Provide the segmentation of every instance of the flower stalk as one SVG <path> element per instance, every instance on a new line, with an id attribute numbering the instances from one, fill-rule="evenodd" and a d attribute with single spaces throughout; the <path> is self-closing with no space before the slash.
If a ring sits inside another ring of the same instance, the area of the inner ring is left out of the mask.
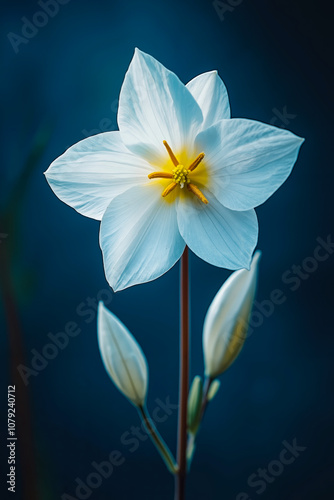
<path id="1" fill-rule="evenodd" d="M 200 415 L 200 422 L 201 422 L 204 416 L 209 400 L 208 396 L 211 385 L 213 381 L 213 379 L 209 377 L 206 377 L 204 382 L 203 393 L 203 397 L 201 410 Z"/>
<path id="2" fill-rule="evenodd" d="M 175 500 L 185 500 L 185 490 L 187 467 L 187 411 L 189 380 L 189 258 L 188 247 L 186 247 L 181 259 L 180 288 L 180 301 L 181 305 L 180 310 L 180 380 L 179 403 L 178 438 L 177 457 L 179 470 L 175 477 Z"/>
<path id="3" fill-rule="evenodd" d="M 189 439 L 188 437 L 186 456 L 187 456 L 188 470 L 189 470 L 195 449 L 195 444 L 196 438 L 200 425 L 202 421 L 208 404 L 210 400 L 209 395 L 210 388 L 213 381 L 213 379 L 209 377 L 206 377 L 204 382 L 203 391 L 203 396 L 200 410 L 198 420 L 199 424 L 197 429 L 195 433 L 189 433 Z"/>
<path id="4" fill-rule="evenodd" d="M 152 441 L 166 465 L 169 471 L 173 474 L 178 474 L 178 466 L 175 461 L 173 456 L 168 447 L 161 437 L 156 429 L 150 416 L 145 406 L 138 406 L 138 411 Z"/>

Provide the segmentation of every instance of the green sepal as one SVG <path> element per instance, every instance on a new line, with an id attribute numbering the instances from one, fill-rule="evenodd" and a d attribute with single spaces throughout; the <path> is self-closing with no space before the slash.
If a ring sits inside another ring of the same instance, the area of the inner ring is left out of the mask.
<path id="1" fill-rule="evenodd" d="M 196 434 L 200 423 L 201 410 L 203 394 L 203 382 L 201 376 L 195 376 L 190 389 L 188 400 L 188 410 L 187 419 L 188 429 L 191 434 Z"/>
<path id="2" fill-rule="evenodd" d="M 207 400 L 210 401 L 215 397 L 219 389 L 221 384 L 219 380 L 215 379 L 217 380 L 213 380 L 209 389 L 207 396 Z"/>
<path id="3" fill-rule="evenodd" d="M 187 469 L 189 473 L 191 466 L 194 455 L 196 449 L 195 436 L 194 434 L 190 434 L 189 437 L 187 445 Z"/>

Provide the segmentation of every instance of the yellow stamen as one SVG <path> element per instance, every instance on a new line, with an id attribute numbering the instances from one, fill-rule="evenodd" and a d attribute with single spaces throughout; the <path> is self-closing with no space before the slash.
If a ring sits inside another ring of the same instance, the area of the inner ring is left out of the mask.
<path id="1" fill-rule="evenodd" d="M 179 165 L 172 170 L 173 174 L 173 178 L 176 183 L 180 184 L 180 187 L 183 188 L 185 184 L 188 184 L 189 182 L 188 178 L 189 170 L 182 165 L 179 164 Z"/>
<path id="2" fill-rule="evenodd" d="M 173 174 L 166 172 L 153 172 L 147 175 L 149 179 L 160 178 L 172 179 L 173 178 Z"/>
<path id="3" fill-rule="evenodd" d="M 190 192 L 197 196 L 199 200 L 205 204 L 209 203 L 205 196 L 197 186 L 191 182 L 190 175 L 202 161 L 205 155 L 203 152 L 198 155 L 188 168 L 181 164 L 179 162 L 168 143 L 164 139 L 163 143 L 174 166 L 171 172 L 161 171 L 151 172 L 148 176 L 149 179 L 170 179 L 173 181 L 162 191 L 162 197 L 165 197 L 171 193 L 178 185 L 182 189 L 186 186 Z"/>
<path id="4" fill-rule="evenodd" d="M 202 151 L 197 157 L 188 168 L 188 170 L 193 171 L 200 163 L 203 159 L 205 155 Z"/>
<path id="5" fill-rule="evenodd" d="M 162 193 L 162 197 L 166 197 L 169 193 L 173 191 L 177 185 L 177 183 L 175 182 L 170 183 L 167 187 L 166 187 Z"/>
<path id="6" fill-rule="evenodd" d="M 175 156 L 172 150 L 167 142 L 167 141 L 164 140 L 163 143 L 169 155 L 172 162 L 173 162 L 174 166 L 178 166 L 179 164 L 179 162 Z"/>
<path id="7" fill-rule="evenodd" d="M 187 186 L 189 191 L 190 191 L 198 197 L 204 204 L 208 204 L 208 200 L 206 198 L 197 186 L 191 183 L 190 182 Z"/>

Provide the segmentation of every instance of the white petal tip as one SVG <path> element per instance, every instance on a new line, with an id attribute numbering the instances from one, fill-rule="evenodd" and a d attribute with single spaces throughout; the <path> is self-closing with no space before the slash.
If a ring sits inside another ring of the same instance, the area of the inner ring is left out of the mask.
<path id="1" fill-rule="evenodd" d="M 243 269 L 247 269 L 245 270 L 250 271 L 252 265 L 253 259 L 252 261 L 252 257 L 251 257 L 244 266 Z"/>
<path id="2" fill-rule="evenodd" d="M 252 263 L 256 263 L 261 259 L 262 255 L 262 251 L 260 250 L 256 250 L 253 256 Z"/>
<path id="3" fill-rule="evenodd" d="M 257 267 L 262 255 L 262 253 L 260 250 L 256 250 L 252 258 L 249 269 L 247 270 L 251 271 L 255 269 Z"/>
<path id="4" fill-rule="evenodd" d="M 134 54 L 134 56 L 144 56 L 144 57 L 148 55 L 148 54 L 144 52 L 140 49 L 137 47 L 135 47 Z"/>
<path id="5" fill-rule="evenodd" d="M 293 135 L 295 140 L 299 147 L 304 143 L 305 140 L 306 139 L 297 135 L 292 132 L 289 133 Z"/>
<path id="6" fill-rule="evenodd" d="M 212 70 L 210 71 L 206 72 L 208 73 L 204 73 L 202 74 L 206 75 L 204 74 L 209 75 L 213 77 L 217 77 L 218 75 L 218 71 L 216 70 Z"/>
<path id="7" fill-rule="evenodd" d="M 247 271 L 251 271 L 258 263 L 261 258 L 262 254 L 263 253 L 259 250 L 256 250 L 249 262 L 241 269 L 246 269 Z"/>

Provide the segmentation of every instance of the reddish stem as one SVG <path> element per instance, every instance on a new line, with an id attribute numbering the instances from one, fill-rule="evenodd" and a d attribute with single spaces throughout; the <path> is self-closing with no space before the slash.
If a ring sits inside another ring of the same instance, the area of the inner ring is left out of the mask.
<path id="1" fill-rule="evenodd" d="M 175 500 L 185 500 L 185 490 L 187 466 L 186 452 L 187 448 L 187 407 L 189 384 L 189 258 L 188 249 L 186 246 L 181 261 L 180 290 L 180 302 L 181 304 L 180 313 L 180 379 L 178 435 L 178 442 L 177 459 L 179 468 L 179 472 L 175 476 Z"/>

